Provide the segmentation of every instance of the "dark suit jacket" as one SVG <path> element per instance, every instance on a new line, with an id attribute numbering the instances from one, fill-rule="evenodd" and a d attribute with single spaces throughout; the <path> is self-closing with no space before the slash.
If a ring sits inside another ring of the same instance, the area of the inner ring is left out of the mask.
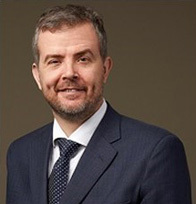
<path id="1" fill-rule="evenodd" d="M 63 196 L 61 204 L 190 204 L 191 202 L 189 173 L 183 146 L 179 139 L 167 131 L 120 115 L 109 106 L 105 115 L 89 143 L 85 151 Z M 7 200 L 7 204 L 47 204 L 47 186 L 49 153 L 52 146 L 52 130 L 53 124 L 49 124 L 21 138 L 13 143 L 9 148 L 7 161 L 8 165 Z"/>

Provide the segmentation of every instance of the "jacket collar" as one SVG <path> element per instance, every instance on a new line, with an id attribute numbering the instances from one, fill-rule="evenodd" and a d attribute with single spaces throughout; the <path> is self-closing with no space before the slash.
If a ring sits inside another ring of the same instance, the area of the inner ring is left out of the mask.
<path id="1" fill-rule="evenodd" d="M 61 200 L 60 204 L 66 203 L 73 204 L 77 204 L 81 202 L 88 193 L 93 187 L 98 180 L 115 158 L 118 152 L 113 148 L 112 143 L 120 139 L 120 117 L 109 105 L 107 111 L 98 127 L 90 141 L 73 175 Z"/>

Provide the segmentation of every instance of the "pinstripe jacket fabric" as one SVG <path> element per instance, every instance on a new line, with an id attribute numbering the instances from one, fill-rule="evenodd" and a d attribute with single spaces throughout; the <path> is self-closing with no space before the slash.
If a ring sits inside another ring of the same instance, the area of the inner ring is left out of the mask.
<path id="1" fill-rule="evenodd" d="M 121 115 L 116 112 L 108 105 L 106 113 L 90 141 L 65 191 L 60 204 L 191 204 L 191 195 L 189 174 L 184 149 L 182 143 L 176 136 L 165 130 Z M 7 204 L 47 204 L 48 165 L 50 150 L 52 146 L 52 132 L 53 124 L 51 123 L 24 136 L 12 143 L 8 151 L 7 162 L 8 171 L 7 186 Z"/>

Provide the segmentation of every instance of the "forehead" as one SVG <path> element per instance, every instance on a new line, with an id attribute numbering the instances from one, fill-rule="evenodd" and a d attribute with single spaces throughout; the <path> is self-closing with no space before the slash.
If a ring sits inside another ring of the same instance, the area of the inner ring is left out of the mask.
<path id="1" fill-rule="evenodd" d="M 49 30 L 41 31 L 38 38 L 38 45 L 39 51 L 40 51 L 51 48 L 60 47 L 65 49 L 67 48 L 84 46 L 88 46 L 99 47 L 99 43 L 98 36 L 93 25 L 90 23 L 83 23 L 85 24 L 80 24 L 73 27 L 70 27 L 66 25 L 61 26 L 59 29 L 53 30 Z"/>

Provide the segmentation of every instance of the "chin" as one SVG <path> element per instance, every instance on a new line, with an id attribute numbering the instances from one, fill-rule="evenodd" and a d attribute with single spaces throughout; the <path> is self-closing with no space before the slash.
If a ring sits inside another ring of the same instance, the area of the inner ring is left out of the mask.
<path id="1" fill-rule="evenodd" d="M 62 106 L 54 107 L 54 106 L 52 107 L 54 112 L 62 118 L 70 121 L 80 121 L 86 119 L 90 114 L 92 110 L 90 110 L 88 105 L 86 104 L 80 104 L 82 105 L 68 106 Z"/>
<path id="2" fill-rule="evenodd" d="M 62 103 L 60 104 L 62 104 L 61 107 L 65 109 L 66 111 L 66 109 L 69 110 L 80 109 L 85 106 L 87 106 L 85 105 L 90 103 L 86 101 L 74 100 L 70 101 L 69 99 L 69 101 L 65 101 Z"/>
<path id="3" fill-rule="evenodd" d="M 90 103 L 87 101 L 78 101 L 74 100 L 72 101 L 66 101 L 66 102 L 64 101 L 63 103 L 59 103 L 59 105 L 56 104 L 57 109 L 61 110 L 61 111 L 69 114 L 70 113 L 77 113 L 75 114 L 82 112 L 87 109 Z"/>

